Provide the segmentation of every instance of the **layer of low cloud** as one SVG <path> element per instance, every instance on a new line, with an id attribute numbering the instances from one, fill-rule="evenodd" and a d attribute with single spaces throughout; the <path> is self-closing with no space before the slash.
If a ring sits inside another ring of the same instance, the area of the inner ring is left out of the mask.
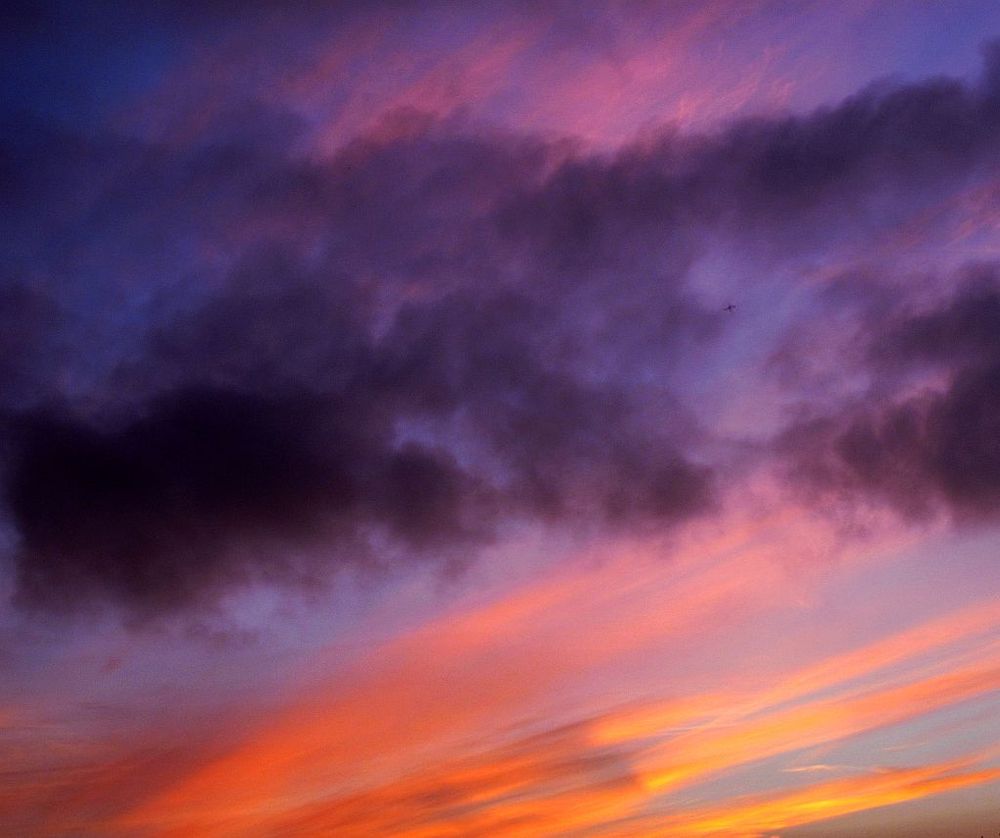
<path id="1" fill-rule="evenodd" d="M 18 539 L 13 561 L 19 601 L 47 610 L 109 602 L 143 616 L 203 603 L 250 579 L 297 579 L 348 565 L 469 556 L 519 523 L 601 531 L 668 529 L 714 508 L 733 468 L 708 452 L 714 429 L 696 421 L 684 388 L 727 327 L 716 303 L 695 290 L 691 273 L 713 239 L 777 260 L 784 254 L 822 253 L 834 241 L 894 223 L 996 167 L 1000 136 L 1000 53 L 991 47 L 981 79 L 877 87 L 811 115 L 744 121 L 712 136 L 663 135 L 610 156 L 582 154 L 567 144 L 403 112 L 328 159 L 299 156 L 308 124 L 252 103 L 221 110 L 192 139 L 161 144 L 67 129 L 28 114 L 12 124 L 2 150 L 4 232 L 11 245 L 3 264 L 3 399 L 5 511 Z M 894 388 L 787 428 L 776 447 L 800 485 L 887 502 L 911 516 L 942 502 L 958 516 L 988 517 L 1000 494 L 996 420 L 1000 387 L 996 275 L 988 269 L 927 312 L 898 300 L 889 327 L 870 337 L 863 368 Z M 938 389 L 904 389 L 914 370 L 944 378 Z"/>

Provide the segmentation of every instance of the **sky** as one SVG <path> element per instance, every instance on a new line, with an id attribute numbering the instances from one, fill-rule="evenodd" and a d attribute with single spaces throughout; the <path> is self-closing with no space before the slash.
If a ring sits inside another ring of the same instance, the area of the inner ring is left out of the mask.
<path id="1" fill-rule="evenodd" d="M 545 0 L 360 0 L 77 2 L 17 0 L 0 11 L 0 825 L 3 835 L 138 838 L 149 836 L 696 836 L 814 838 L 981 836 L 1000 834 L 1000 11 L 994 0 Z"/>

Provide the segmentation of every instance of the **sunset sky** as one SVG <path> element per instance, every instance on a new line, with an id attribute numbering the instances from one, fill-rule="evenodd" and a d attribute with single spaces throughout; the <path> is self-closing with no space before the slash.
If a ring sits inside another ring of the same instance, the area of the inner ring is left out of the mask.
<path id="1" fill-rule="evenodd" d="M 1000 835 L 1000 4 L 993 0 L 284 0 L 14 1 L 0 16 L 0 836 L 292 836 L 635 836 L 756 838 L 974 838 Z"/>

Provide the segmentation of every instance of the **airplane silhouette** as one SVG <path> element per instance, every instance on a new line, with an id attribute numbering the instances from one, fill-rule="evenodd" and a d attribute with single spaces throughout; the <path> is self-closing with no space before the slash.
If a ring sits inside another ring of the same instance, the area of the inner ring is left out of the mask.
<path id="1" fill-rule="evenodd" d="M 731 312 L 735 310 L 736 306 L 733 304 L 729 304 L 723 308 L 724 311 Z"/>

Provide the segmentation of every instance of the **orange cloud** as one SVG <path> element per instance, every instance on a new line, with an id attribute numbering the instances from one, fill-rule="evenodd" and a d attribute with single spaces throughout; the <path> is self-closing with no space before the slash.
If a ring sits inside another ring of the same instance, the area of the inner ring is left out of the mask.
<path id="1" fill-rule="evenodd" d="M 741 798 L 705 808 L 692 810 L 651 821 L 649 834 L 668 835 L 683 838 L 698 836 L 725 836 L 729 838 L 755 838 L 793 827 L 878 807 L 896 804 L 948 791 L 982 784 L 1000 779 L 1000 769 L 994 768 L 963 772 L 957 770 L 969 764 L 967 760 L 907 769 L 895 769 L 813 785 L 796 791 Z"/>
<path id="2" fill-rule="evenodd" d="M 679 704 L 675 701 L 632 708 L 618 716 L 611 715 L 594 729 L 598 741 L 608 743 L 653 735 L 678 724 L 688 724 L 702 716 L 713 715 L 717 721 L 729 721 L 834 687 L 842 687 L 892 666 L 933 655 L 938 659 L 949 646 L 995 632 L 1000 625 L 1000 603 L 990 600 L 920 624 L 868 645 L 842 653 L 791 673 L 775 684 L 753 693 L 705 696 Z"/>
<path id="3" fill-rule="evenodd" d="M 667 563 L 653 549 L 632 545 L 600 563 L 570 565 L 491 602 L 456 609 L 381 645 L 287 703 L 279 713 L 258 717 L 235 744 L 204 747 L 177 746 L 177 754 L 147 763 L 136 745 L 101 755 L 100 762 L 123 767 L 103 777 L 67 774 L 66 783 L 42 796 L 59 803 L 60 824 L 99 824 L 102 834 L 223 835 L 295 825 L 305 835 L 335 824 L 337 834 L 400 835 L 534 834 L 556 826 L 570 831 L 605 823 L 630 822 L 664 795 L 758 760 L 902 722 L 1000 687 L 1000 656 L 987 640 L 1000 622 L 1000 605 L 989 602 L 949 614 L 781 676 L 762 672 L 759 683 L 731 683 L 686 691 L 675 678 L 671 700 L 608 708 L 617 696 L 590 695 L 566 704 L 565 690 L 642 650 L 703 649 L 715 630 L 729 631 L 761 610 L 775 609 L 774 590 L 795 591 L 774 555 L 774 544 L 815 543 L 821 535 L 790 511 L 740 527 L 733 524 L 674 545 L 676 557 Z M 664 689 L 656 681 L 637 688 Z"/>
<path id="4" fill-rule="evenodd" d="M 1000 607 L 987 603 L 927 622 L 886 639 L 802 669 L 757 691 L 690 695 L 648 706 L 602 713 L 540 738 L 504 744 L 507 722 L 585 664 L 622 652 L 626 631 L 579 644 L 560 661 L 539 653 L 551 643 L 553 610 L 593 596 L 592 578 L 573 576 L 532 587 L 499 602 L 444 618 L 387 646 L 369 660 L 370 673 L 333 699 L 321 691 L 227 755 L 209 762 L 159 793 L 118 822 L 123 828 L 154 825 L 164 833 L 225 834 L 232 824 L 322 823 L 342 834 L 522 834 L 531 834 L 543 824 L 567 823 L 568 812 L 590 811 L 593 824 L 624 816 L 646 801 L 751 762 L 892 725 L 1000 688 L 1000 658 L 994 645 L 979 642 L 977 663 L 962 666 L 962 652 L 935 660 L 946 671 L 878 687 L 857 685 L 858 678 L 988 633 L 1000 616 Z M 682 601 L 706 605 L 692 594 L 703 584 L 708 601 L 720 590 L 713 574 L 697 575 Z M 675 613 L 673 621 L 651 620 L 649 633 L 683 626 Z M 612 569 L 602 567 L 595 577 L 604 582 Z M 641 629 L 631 641 L 641 644 L 649 638 Z M 820 692 L 820 696 L 796 705 L 795 700 Z M 538 646 L 518 645 L 534 635 Z M 696 623 L 697 607 L 683 619 Z M 466 756 L 484 747 L 481 757 Z"/>
<path id="5" fill-rule="evenodd" d="M 536 711 L 537 706 L 579 676 L 644 647 L 697 634 L 739 603 L 744 615 L 752 602 L 767 606 L 777 570 L 766 562 L 755 565 L 755 552 L 744 544 L 756 536 L 759 525 L 731 533 L 667 563 L 658 556 L 626 551 L 594 568 L 578 564 L 497 601 L 443 616 L 372 651 L 351 670 L 296 701 L 288 711 L 264 722 L 230 753 L 205 764 L 178 783 L 156 791 L 144 805 L 135 808 L 122 823 L 169 823 L 181 811 L 183 824 L 223 822 L 231 818 L 255 818 L 311 797 L 329 797 L 354 784 L 360 771 L 369 783 L 401 775 L 425 762 L 452 758 L 464 737 L 493 738 L 499 731 Z"/>
<path id="6" fill-rule="evenodd" d="M 215 813 L 204 821 L 187 819 L 173 829 L 163 820 L 156 822 L 156 834 L 227 835 L 242 831 L 420 838 L 475 835 L 524 836 L 594 830 L 597 834 L 695 836 L 704 835 L 749 836 L 996 780 L 1000 769 L 964 770 L 992 756 L 988 753 L 916 768 L 884 770 L 809 786 L 795 791 L 726 799 L 695 807 L 664 798 L 637 779 L 632 763 L 637 752 L 628 748 L 595 746 L 586 722 L 535 734 L 526 733 L 509 743 L 460 757 L 450 757 L 376 783 L 363 783 L 325 798 L 292 799 L 251 812 Z M 957 679 L 949 685 L 936 680 L 907 687 L 912 699 L 961 695 Z M 881 696 L 885 702 L 902 696 Z"/>
<path id="7" fill-rule="evenodd" d="M 921 716 L 938 709 L 1000 689 L 1000 655 L 994 654 L 982 664 L 890 688 L 814 700 L 803 705 L 775 711 L 734 724 L 717 727 L 712 725 L 681 735 L 654 749 L 643 773 L 643 780 L 651 790 L 672 790 L 732 767 L 787 752 L 833 741 Z"/>

